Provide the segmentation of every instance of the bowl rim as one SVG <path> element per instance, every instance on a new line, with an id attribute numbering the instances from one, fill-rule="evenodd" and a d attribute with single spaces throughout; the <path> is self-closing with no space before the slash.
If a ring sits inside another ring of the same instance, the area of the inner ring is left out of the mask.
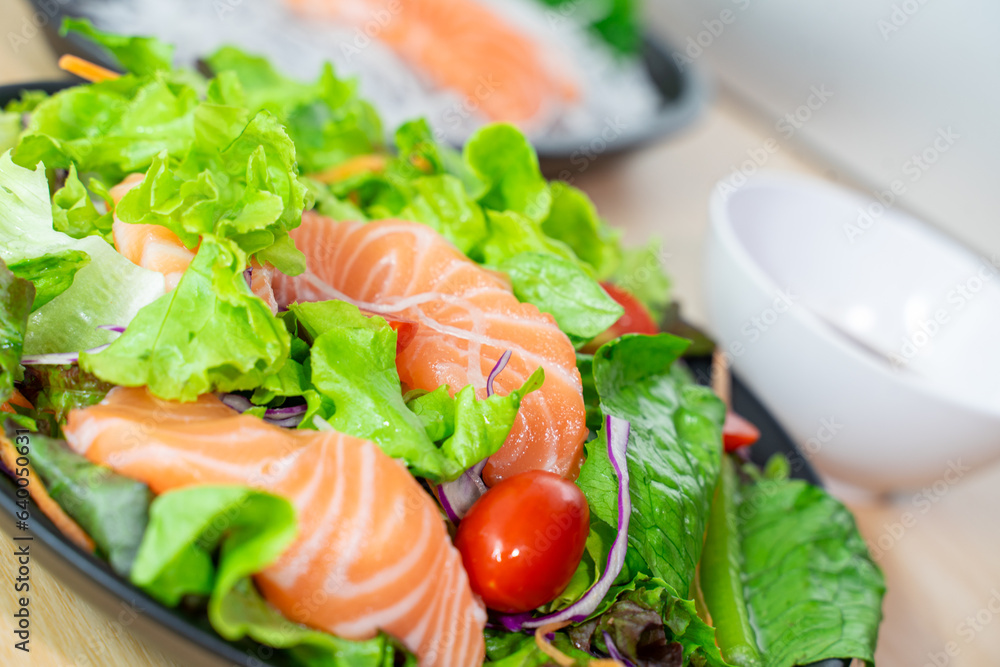
<path id="1" fill-rule="evenodd" d="M 819 177 L 788 171 L 769 169 L 750 176 L 741 186 L 735 186 L 726 179 L 719 180 L 712 190 L 709 203 L 709 230 L 740 265 L 742 271 L 765 293 L 774 294 L 780 287 L 754 258 L 733 229 L 729 206 L 730 199 L 746 189 L 766 187 L 788 190 L 809 191 L 861 203 L 865 201 L 864 193 Z M 883 378 L 903 386 L 926 399 L 935 401 L 953 408 L 1000 421 L 1000 405 L 993 405 L 983 400 L 970 399 L 964 394 L 958 395 L 944 389 L 932 380 L 919 375 L 896 372 L 835 333 L 822 317 L 807 307 L 791 308 L 788 315 L 815 336 Z M 977 254 L 968 246 L 905 210 L 894 210 L 907 224 L 923 228 L 960 251 L 973 257 Z"/>

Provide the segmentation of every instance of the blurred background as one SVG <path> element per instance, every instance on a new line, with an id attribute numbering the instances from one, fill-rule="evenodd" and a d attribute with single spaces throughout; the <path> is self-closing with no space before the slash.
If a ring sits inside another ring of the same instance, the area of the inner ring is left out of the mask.
<path id="1" fill-rule="evenodd" d="M 390 20 L 395 2 L 383 3 L 389 15 L 351 13 L 352 4 L 303 0 L 232 0 L 155 2 L 144 0 L 0 0 L 0 85 L 68 78 L 55 65 L 58 53 L 71 52 L 112 67 L 105 55 L 55 34 L 61 14 L 88 16 L 102 29 L 159 36 L 176 44 L 178 59 L 196 67 L 200 56 L 228 42 L 266 55 L 289 74 L 313 79 L 329 59 L 341 74 L 357 74 L 362 90 L 386 119 L 386 132 L 403 119 L 425 115 L 441 139 L 458 144 L 483 122 L 514 121 L 531 136 L 549 176 L 571 182 L 592 196 L 600 212 L 634 244 L 656 237 L 677 298 L 690 322 L 720 334 L 706 277 L 705 255 L 710 223 L 710 196 L 719 183 L 736 189 L 765 171 L 780 171 L 847 188 L 865 203 L 847 206 L 837 229 L 866 231 L 878 221 L 862 217 L 870 202 L 879 202 L 901 230 L 922 226 L 894 215 L 909 214 L 958 243 L 958 251 L 996 267 L 1000 261 L 1000 190 L 992 182 L 1000 168 L 1000 88 L 993 82 L 1000 59 L 1000 5 L 982 0 L 873 0 L 832 3 L 772 0 L 469 0 L 444 16 L 423 14 L 405 30 Z M 1000 500 L 1000 466 L 983 463 L 948 479 L 943 463 L 927 480 L 886 494 L 859 493 L 841 480 L 828 480 L 852 509 L 889 586 L 877 660 L 888 667 L 996 666 L 1000 657 L 1000 535 L 992 509 Z M 54 638 L 36 664 L 62 664 L 84 644 L 92 664 L 149 664 L 153 652 L 42 572 L 39 585 L 38 622 L 40 635 Z M 840 285 L 861 266 L 884 265 L 878 281 L 861 285 L 868 292 L 903 294 L 923 259 L 896 270 L 901 250 L 892 236 L 884 241 L 886 255 L 854 256 L 822 280 Z M 1000 377 L 994 343 L 977 343 L 979 350 L 956 338 L 947 361 L 953 369 Z M 902 464 L 908 456 L 905 429 L 884 423 L 885 443 Z M 847 388 L 875 412 L 894 401 L 893 395 L 866 395 L 863 380 Z M 963 441 L 942 435 L 938 457 L 961 462 Z M 784 371 L 773 361 L 753 369 L 781 379 Z M 852 421 L 826 403 L 815 414 Z M 795 254 L 786 237 L 770 247 Z M 791 428 L 800 445 L 807 445 L 809 432 Z M 782 407 L 765 395 L 765 403 L 782 418 Z M 428 50 L 427 34 L 448 49 Z M 939 257 L 929 251 L 925 265 L 932 270 Z M 849 343 L 865 333 L 847 331 Z"/>

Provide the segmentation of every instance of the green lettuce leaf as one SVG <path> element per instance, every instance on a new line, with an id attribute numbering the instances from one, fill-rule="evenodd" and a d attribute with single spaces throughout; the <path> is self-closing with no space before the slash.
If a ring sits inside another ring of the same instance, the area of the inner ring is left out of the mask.
<path id="1" fill-rule="evenodd" d="M 497 268 L 509 275 L 515 296 L 521 301 L 531 303 L 544 312 L 552 314 L 561 330 L 567 334 L 574 343 L 582 344 L 606 330 L 622 316 L 624 309 L 606 293 L 604 289 L 581 269 L 575 262 L 548 254 L 533 252 L 522 252 L 501 262 Z"/>
<path id="2" fill-rule="evenodd" d="M 27 367 L 21 391 L 37 411 L 48 412 L 52 414 L 57 424 L 64 424 L 67 416 L 71 410 L 90 406 L 100 402 L 113 387 L 110 383 L 105 382 L 86 372 L 77 365 L 56 365 L 44 364 Z"/>
<path id="3" fill-rule="evenodd" d="M 130 574 L 132 582 L 166 605 L 174 606 L 186 595 L 214 595 L 209 615 L 216 616 L 223 598 L 237 581 L 258 572 L 274 562 L 296 537 L 295 511 L 290 502 L 277 496 L 239 486 L 194 486 L 161 494 L 152 503 L 149 514 L 149 524 L 141 543 Z M 221 546 L 218 576 L 212 556 L 216 548 Z"/>
<path id="4" fill-rule="evenodd" d="M 547 217 L 552 203 L 552 195 L 539 167 L 536 153 L 526 137 L 511 124 L 493 124 L 477 130 L 464 146 L 463 157 L 470 170 L 482 184 L 482 194 L 476 198 L 484 208 L 500 212 L 509 211 L 523 215 L 534 222 L 539 223 Z"/>
<path id="5" fill-rule="evenodd" d="M 75 164 L 70 166 L 65 183 L 52 197 L 53 219 L 53 227 L 57 230 L 65 233 L 74 238 L 80 238 L 90 235 L 97 235 L 111 242 L 111 234 L 113 219 L 112 212 L 101 213 L 97 210 L 87 189 L 78 177 Z"/>
<path id="6" fill-rule="evenodd" d="M 38 257 L 22 260 L 11 264 L 9 270 L 20 278 L 30 281 L 35 287 L 35 300 L 32 309 L 37 309 L 46 304 L 67 290 L 72 284 L 77 272 L 90 262 L 90 257 L 84 252 L 77 250 L 64 250 L 59 252 L 46 254 Z"/>
<path id="7" fill-rule="evenodd" d="M 398 212 L 398 217 L 423 223 L 437 231 L 465 254 L 473 253 L 487 236 L 486 220 L 482 210 L 468 195 L 462 183 L 454 176 L 447 174 L 441 174 L 422 177 L 410 182 L 409 200 L 405 207 Z"/>
<path id="8" fill-rule="evenodd" d="M 206 59 L 207 65 L 218 74 L 234 75 L 245 98 L 239 103 L 252 111 L 265 109 L 280 119 L 298 150 L 300 165 L 305 173 L 318 172 L 354 156 L 372 153 L 382 144 L 382 130 L 380 121 L 373 106 L 357 97 L 357 82 L 338 79 L 329 63 L 325 64 L 317 83 L 300 83 L 278 73 L 266 59 L 249 55 L 236 48 L 227 46 L 220 49 Z"/>
<path id="9" fill-rule="evenodd" d="M 89 256 L 90 261 L 67 279 L 73 283 L 67 289 L 34 311 L 29 320 L 24 346 L 24 354 L 76 352 L 110 342 L 116 334 L 94 328 L 101 324 L 127 324 L 141 308 L 164 293 L 164 279 L 162 274 L 140 268 L 118 253 L 103 239 L 92 235 L 78 240 L 53 229 L 52 214 L 48 187 L 43 168 L 25 169 L 13 163 L 9 153 L 0 157 L 0 194 L 5 204 L 0 210 L 0 258 L 9 264 L 15 264 L 52 256 L 65 258 Z M 39 273 L 47 281 L 58 276 Z"/>
<path id="10" fill-rule="evenodd" d="M 611 228 L 601 220 L 593 203 L 582 191 L 562 182 L 553 182 L 550 187 L 552 196 L 552 205 L 548 215 L 542 223 L 542 230 L 550 237 L 568 245 L 579 259 L 592 267 L 596 277 L 600 280 L 605 280 L 611 276 L 622 261 L 622 251 L 619 243 L 620 231 Z"/>
<path id="11" fill-rule="evenodd" d="M 297 304 L 290 306 L 311 343 L 309 362 L 311 383 L 329 402 L 332 413 L 321 410 L 320 415 L 333 430 L 373 440 L 391 457 L 404 460 L 414 474 L 439 482 L 455 479 L 465 470 L 498 450 L 508 435 L 523 396 L 541 385 L 542 374 L 538 372 L 530 377 L 520 389 L 505 396 L 497 395 L 478 401 L 471 386 L 462 389 L 451 399 L 447 386 L 411 400 L 409 408 L 404 399 L 396 366 L 396 333 L 382 317 L 365 315 L 353 305 L 338 300 Z"/>
<path id="12" fill-rule="evenodd" d="M 30 314 L 34 297 L 34 287 L 31 283 L 15 276 L 0 259 L 0 403 L 4 402 L 13 394 L 14 382 L 22 380 L 22 368 L 20 364 L 29 314 Z"/>
<path id="13" fill-rule="evenodd" d="M 194 138 L 194 112 L 199 103 L 197 91 L 190 86 L 170 81 L 162 73 L 147 77 L 128 76 L 93 84 L 68 88 L 53 95 L 38 105 L 31 114 L 30 121 L 14 152 L 14 161 L 21 166 L 33 169 L 41 160 L 48 169 L 76 167 L 78 173 L 96 176 L 105 183 L 117 183 L 130 173 L 145 171 L 154 157 L 164 151 L 173 156 L 184 155 Z"/>
<path id="14" fill-rule="evenodd" d="M 93 539 L 98 551 L 118 574 L 126 577 L 131 569 L 147 525 L 148 508 L 153 496 L 146 485 L 113 472 L 110 468 L 97 465 L 71 450 L 65 442 L 34 433 L 30 437 L 30 458 L 32 466 L 41 478 L 54 501 Z"/>
<path id="15" fill-rule="evenodd" d="M 484 664 L 499 667 L 547 667 L 553 664 L 552 658 L 538 648 L 534 636 L 486 628 L 485 635 L 487 660 Z M 565 667 L 586 667 L 594 657 L 575 646 L 564 631 L 555 632 L 550 642 L 558 650 L 574 661 Z"/>
<path id="16" fill-rule="evenodd" d="M 71 32 L 88 38 L 109 51 L 127 72 L 139 75 L 151 74 L 158 71 L 169 71 L 172 66 L 173 46 L 154 38 L 121 36 L 97 30 L 87 19 L 64 18 L 60 30 L 60 35 L 64 36 Z"/>
<path id="17" fill-rule="evenodd" d="M 277 371 L 289 356 L 290 336 L 283 323 L 273 315 L 265 303 L 250 292 L 243 275 L 247 257 L 230 241 L 205 235 L 195 257 L 175 289 L 141 310 L 122 335 L 106 349 L 96 354 L 81 354 L 80 367 L 101 379 L 118 385 L 137 386 L 147 385 L 154 394 L 165 399 L 189 401 L 206 392 L 254 389 L 269 375 Z"/>
<path id="18" fill-rule="evenodd" d="M 143 182 L 125 195 L 115 211 L 122 222 L 161 225 L 171 229 L 189 249 L 195 247 L 200 236 L 210 234 L 233 239 L 246 254 L 264 251 L 277 241 L 284 243 L 282 251 L 271 253 L 278 269 L 291 275 L 304 266 L 304 260 L 287 238 L 287 231 L 300 224 L 306 189 L 298 180 L 294 146 L 277 118 L 263 110 L 249 119 L 245 109 L 205 102 L 196 109 L 194 123 L 195 139 L 186 155 L 177 163 L 165 150 L 154 157 Z M 288 260 L 288 252 L 296 259 Z"/>
<path id="19" fill-rule="evenodd" d="M 621 262 L 609 281 L 622 288 L 637 298 L 646 308 L 655 322 L 662 322 L 671 301 L 670 292 L 670 282 L 663 270 L 661 260 L 662 252 L 659 240 L 653 240 L 644 246 L 624 251 Z"/>
<path id="20" fill-rule="evenodd" d="M 789 667 L 834 658 L 855 658 L 873 664 L 885 584 L 882 574 L 872 560 L 850 512 L 826 492 L 799 480 L 761 479 L 743 486 L 735 513 L 742 544 L 744 579 L 748 605 L 760 648 L 769 667 Z"/>
<path id="21" fill-rule="evenodd" d="M 696 385 L 671 367 L 687 345 L 687 341 L 665 334 L 654 336 L 626 335 L 601 347 L 594 358 L 594 377 L 603 412 L 630 421 L 631 433 L 627 457 L 632 482 L 630 486 L 633 508 L 629 531 L 629 545 L 644 559 L 652 574 L 683 595 L 690 589 L 701 553 L 708 513 L 720 468 L 722 450 L 721 429 L 725 411 L 721 401 L 707 388 Z M 607 489 L 584 489 L 589 494 L 608 493 Z M 617 523 L 608 515 L 600 517 L 613 526 Z"/>
<path id="22" fill-rule="evenodd" d="M 590 619 L 568 630 L 576 645 L 607 652 L 603 634 L 608 633 L 617 648 L 629 657 L 650 656 L 651 664 L 706 665 L 713 667 L 728 667 L 715 644 L 715 630 L 698 616 L 695 603 L 680 596 L 667 584 L 661 580 L 639 573 L 626 583 L 613 587 L 597 611 Z M 662 656 L 663 663 L 655 663 L 656 656 Z"/>
<path id="23" fill-rule="evenodd" d="M 387 667 L 393 663 L 397 648 L 384 635 L 358 642 L 341 639 L 289 621 L 263 599 L 254 587 L 250 577 L 273 563 L 296 537 L 295 511 L 291 503 L 280 497 L 239 486 L 196 486 L 164 493 L 155 499 L 150 510 L 150 522 L 131 573 L 131 581 L 162 602 L 173 607 L 186 595 L 209 596 L 208 615 L 213 628 L 226 639 L 234 641 L 246 636 L 276 649 L 286 649 L 297 664 L 337 667 Z M 213 560 L 215 551 L 219 553 L 217 566 Z"/>

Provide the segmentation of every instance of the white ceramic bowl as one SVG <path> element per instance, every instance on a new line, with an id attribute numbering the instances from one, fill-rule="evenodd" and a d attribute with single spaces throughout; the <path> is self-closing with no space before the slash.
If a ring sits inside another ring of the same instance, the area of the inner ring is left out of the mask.
<path id="1" fill-rule="evenodd" d="M 844 482 L 877 491 L 915 489 L 938 482 L 951 485 L 970 470 L 1000 455 L 1000 258 L 983 258 L 905 213 L 826 182 L 796 175 L 761 173 L 737 189 L 720 182 L 710 201 L 711 226 L 706 259 L 706 293 L 713 334 L 730 356 L 734 369 L 765 403 L 820 471 Z"/>

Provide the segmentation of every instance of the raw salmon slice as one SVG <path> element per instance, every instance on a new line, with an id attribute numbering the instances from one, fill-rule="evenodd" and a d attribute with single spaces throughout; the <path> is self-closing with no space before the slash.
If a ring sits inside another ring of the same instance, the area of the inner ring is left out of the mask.
<path id="1" fill-rule="evenodd" d="M 581 380 L 576 364 L 574 347 L 549 314 L 516 300 L 505 277 L 486 270 L 471 262 L 432 228 L 414 222 L 391 220 L 367 223 L 337 222 L 308 211 L 299 227 L 290 232 L 297 246 L 307 254 L 307 272 L 294 278 L 275 274 L 275 293 L 280 307 L 295 301 L 344 299 L 370 311 L 403 317 L 418 323 L 413 339 L 396 358 L 401 379 L 408 387 L 429 390 L 447 384 L 453 394 L 471 383 L 480 398 L 486 397 L 486 378 L 505 350 L 513 350 L 510 360 L 494 384 L 502 395 L 519 387 L 539 365 L 545 372 L 544 386 L 524 398 L 513 428 L 502 448 L 490 458 L 483 475 L 488 485 L 520 472 L 542 468 L 572 479 L 577 476 L 583 455 L 583 443 L 587 433 Z"/>
<path id="2" fill-rule="evenodd" d="M 198 484 L 243 484 L 287 497 L 297 509 L 299 535 L 280 560 L 255 578 L 266 599 L 290 619 L 350 639 L 370 638 L 380 629 L 399 639 L 427 667 L 481 666 L 485 653 L 483 634 L 486 616 L 482 603 L 472 594 L 460 557 L 450 540 L 435 503 L 403 466 L 384 454 L 374 443 L 338 433 L 280 429 L 254 417 L 237 414 L 212 395 L 202 395 L 196 402 L 183 404 L 156 399 L 143 388 L 115 387 L 99 405 L 71 412 L 64 432 L 71 447 L 95 463 L 104 464 L 127 476 L 144 482 L 156 493 Z"/>
<path id="3" fill-rule="evenodd" d="M 290 5 L 300 13 L 355 25 L 387 44 L 403 58 L 417 67 L 438 85 L 461 91 L 474 109 L 480 109 L 492 120 L 522 122 L 532 120 L 552 99 L 571 103 L 580 97 L 578 87 L 569 73 L 556 68 L 552 61 L 554 55 L 516 29 L 488 8 L 472 0 L 295 0 L 289 0 Z"/>
<path id="4" fill-rule="evenodd" d="M 167 292 L 173 290 L 196 254 L 187 248 L 172 231 L 162 225 L 124 223 L 114 216 L 112 228 L 113 239 L 116 250 L 138 266 L 161 273 L 165 276 Z M 251 264 L 250 286 L 252 292 L 268 304 L 274 314 L 278 311 L 271 285 L 274 268 L 266 262 L 262 264 L 253 258 Z M 133 173 L 108 191 L 116 206 L 127 192 L 140 184 L 144 178 L 143 174 Z"/>

